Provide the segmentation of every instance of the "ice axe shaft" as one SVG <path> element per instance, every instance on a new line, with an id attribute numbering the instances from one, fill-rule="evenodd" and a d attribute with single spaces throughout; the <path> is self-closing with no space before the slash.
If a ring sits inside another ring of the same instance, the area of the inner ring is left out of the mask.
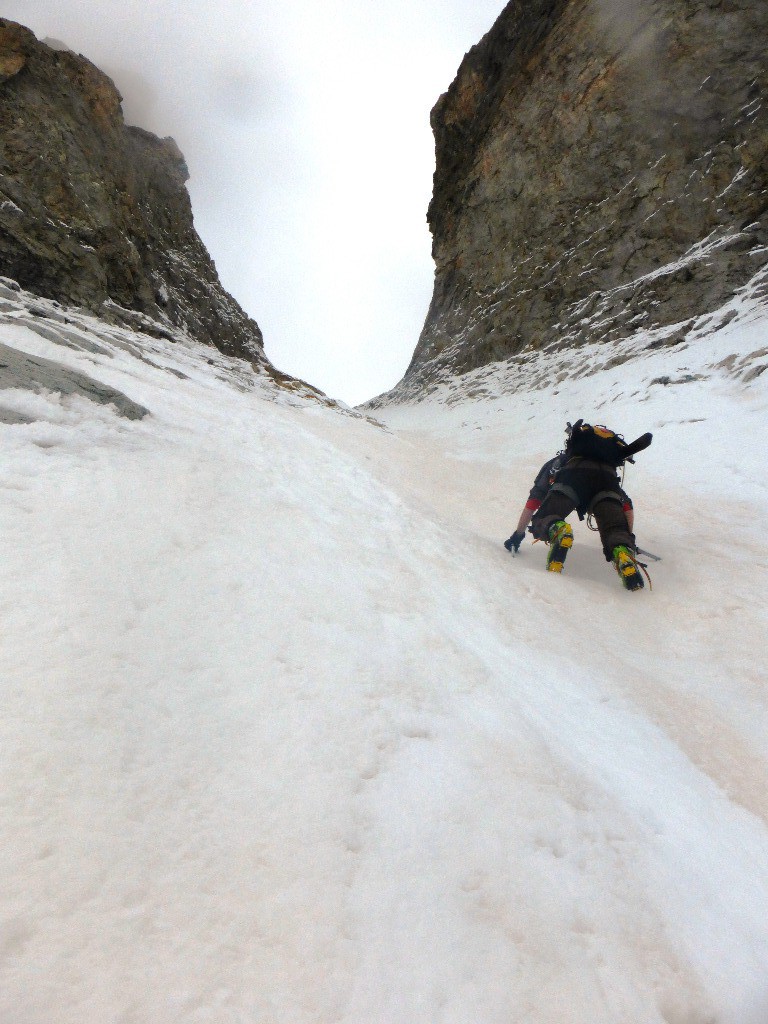
<path id="1" fill-rule="evenodd" d="M 653 561 L 659 562 L 663 559 L 661 557 L 639 547 L 637 549 L 637 553 L 651 559 Z"/>
<path id="2" fill-rule="evenodd" d="M 638 438 L 621 451 L 626 461 L 633 461 L 632 457 L 650 446 L 653 437 L 652 433 L 648 432 Z"/>

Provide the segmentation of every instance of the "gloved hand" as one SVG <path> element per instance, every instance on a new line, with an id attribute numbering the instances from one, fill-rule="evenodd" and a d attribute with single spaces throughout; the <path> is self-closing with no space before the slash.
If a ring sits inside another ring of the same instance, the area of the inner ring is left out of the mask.
<path id="1" fill-rule="evenodd" d="M 511 552 L 514 548 L 514 552 L 517 553 L 521 544 L 525 537 L 525 531 L 519 531 L 514 533 L 509 539 L 504 542 L 505 548 Z"/>

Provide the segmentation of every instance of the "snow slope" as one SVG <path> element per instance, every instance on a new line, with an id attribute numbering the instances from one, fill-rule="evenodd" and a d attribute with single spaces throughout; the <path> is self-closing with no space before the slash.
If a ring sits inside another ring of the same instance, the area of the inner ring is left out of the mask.
<path id="1" fill-rule="evenodd" d="M 381 423 L 277 384 L 208 348 L 131 334 L 4 287 L 0 309 L 0 342 L 67 380 L 66 394 L 40 385 L 0 390 L 0 459 L 1 769 L 0 1021 L 21 1024 L 767 1024 L 768 1016 L 768 711 L 764 670 L 767 396 L 766 309 L 748 292 L 736 298 L 732 312 L 690 344 L 663 347 L 638 334 L 630 362 L 607 368 L 589 350 L 569 375 L 547 371 L 564 357 L 546 353 L 511 386 L 502 367 L 447 385 L 423 404 L 376 411 Z M 514 560 L 503 549 L 536 470 L 560 445 L 565 419 L 606 419 L 630 438 L 651 428 L 655 442 L 628 474 L 640 543 L 664 558 L 651 568 L 654 590 L 627 594 L 582 524 L 562 578 L 544 572 L 544 551 L 527 543 Z"/>

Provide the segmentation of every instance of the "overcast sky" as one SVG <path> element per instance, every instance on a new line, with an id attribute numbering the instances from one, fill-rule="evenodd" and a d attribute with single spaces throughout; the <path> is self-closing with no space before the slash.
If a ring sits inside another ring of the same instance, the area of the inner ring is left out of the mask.
<path id="1" fill-rule="evenodd" d="M 6 0 L 1 14 L 29 26 L 39 38 L 59 39 L 110 73 L 123 95 L 126 119 L 163 136 L 173 136 L 186 156 L 191 175 L 189 186 L 197 229 L 215 261 L 223 284 L 263 329 L 267 356 L 279 367 L 354 405 L 394 385 L 403 375 L 418 338 L 431 295 L 433 275 L 426 211 L 431 194 L 434 150 L 428 111 L 450 84 L 465 52 L 489 29 L 504 6 L 504 0 L 212 0 L 139 0 Z"/>

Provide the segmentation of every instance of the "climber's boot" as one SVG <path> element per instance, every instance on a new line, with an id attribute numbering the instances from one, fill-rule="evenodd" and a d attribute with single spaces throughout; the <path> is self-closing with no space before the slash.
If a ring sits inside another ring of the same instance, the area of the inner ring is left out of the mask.
<path id="1" fill-rule="evenodd" d="M 642 589 L 645 585 L 634 552 L 625 545 L 618 545 L 613 550 L 613 562 L 625 589 L 632 591 Z"/>
<path id="2" fill-rule="evenodd" d="M 566 556 L 573 543 L 573 534 L 571 526 L 563 520 L 557 520 L 549 527 L 548 537 L 550 546 L 547 558 L 547 571 L 562 573 Z"/>

